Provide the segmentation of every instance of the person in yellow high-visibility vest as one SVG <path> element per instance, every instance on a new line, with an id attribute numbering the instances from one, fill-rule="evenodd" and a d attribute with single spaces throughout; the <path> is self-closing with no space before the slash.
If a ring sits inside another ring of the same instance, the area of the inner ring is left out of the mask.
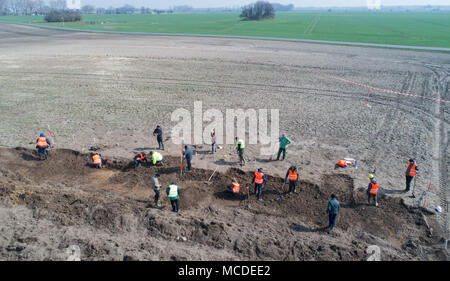
<path id="1" fill-rule="evenodd" d="M 150 154 L 149 152 L 152 161 L 152 165 L 162 165 L 163 156 L 158 152 L 154 151 L 156 152 L 150 151 Z"/>
<path id="2" fill-rule="evenodd" d="M 237 139 L 239 138 L 235 137 L 236 145 L 236 149 L 238 153 L 241 167 L 246 164 L 246 162 L 244 156 L 245 143 L 244 142 L 242 139 Z"/>
<path id="3" fill-rule="evenodd" d="M 175 181 L 172 181 L 171 185 L 168 186 L 166 190 L 166 194 L 167 194 L 171 203 L 172 209 L 174 212 L 178 212 L 179 214 L 179 199 L 180 191 L 178 187 L 175 183 Z"/>

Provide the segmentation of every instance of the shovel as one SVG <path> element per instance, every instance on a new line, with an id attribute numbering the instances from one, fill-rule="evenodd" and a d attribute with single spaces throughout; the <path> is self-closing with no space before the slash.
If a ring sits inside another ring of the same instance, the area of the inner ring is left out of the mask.
<path id="1" fill-rule="evenodd" d="M 413 189 L 411 198 L 416 198 L 415 193 L 416 180 L 416 176 L 415 175 L 414 180 Z"/>
<path id="2" fill-rule="evenodd" d="M 284 182 L 282 186 L 281 191 L 279 190 L 278 189 L 279 193 L 279 194 L 277 198 L 276 199 L 277 201 L 281 201 L 282 197 L 281 198 L 281 194 L 284 190 L 284 189 L 286 182 Z"/>
<path id="3" fill-rule="evenodd" d="M 248 195 L 248 201 L 247 208 L 251 209 L 249 208 L 251 208 L 250 197 L 249 191 L 249 187 L 247 185 Z"/>

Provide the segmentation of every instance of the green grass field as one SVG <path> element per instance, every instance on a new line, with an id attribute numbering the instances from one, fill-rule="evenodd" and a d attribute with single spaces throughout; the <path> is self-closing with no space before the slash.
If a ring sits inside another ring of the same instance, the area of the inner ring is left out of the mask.
<path id="1" fill-rule="evenodd" d="M 65 23 L 63 27 L 69 27 L 96 30 L 125 31 L 171 33 L 259 36 L 341 41 L 404 45 L 434 47 L 450 47 L 450 13 L 445 12 L 309 12 L 278 12 L 274 20 L 269 20 L 257 22 L 244 22 L 239 20 L 238 14 L 232 13 L 195 13 L 148 15 L 83 15 L 83 22 L 71 23 Z M 3 16 L 0 20 L 63 26 L 63 23 L 46 23 L 41 16 Z"/>

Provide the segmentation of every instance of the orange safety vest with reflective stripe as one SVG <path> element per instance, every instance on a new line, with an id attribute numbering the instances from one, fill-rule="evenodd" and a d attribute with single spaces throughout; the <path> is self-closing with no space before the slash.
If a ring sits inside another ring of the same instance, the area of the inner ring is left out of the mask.
<path id="1" fill-rule="evenodd" d="M 139 159 L 142 160 L 145 158 L 143 154 L 141 153 L 137 154 L 139 155 Z"/>
<path id="2" fill-rule="evenodd" d="M 345 160 L 339 160 L 337 164 L 342 167 L 347 167 L 347 161 Z"/>
<path id="3" fill-rule="evenodd" d="M 416 176 L 417 171 L 416 168 L 416 164 L 414 163 L 410 170 L 408 175 L 410 176 L 414 176 L 412 177 Z M 411 164 L 412 163 L 409 163 L 406 169 L 406 171 L 407 171 Z"/>
<path id="4" fill-rule="evenodd" d="M 236 182 L 232 182 L 233 187 L 232 191 L 234 192 L 232 193 L 239 193 L 240 188 L 240 184 Z"/>
<path id="5" fill-rule="evenodd" d="M 49 146 L 47 142 L 46 137 L 39 137 L 38 140 L 37 145 L 38 147 L 42 147 Z"/>
<path id="6" fill-rule="evenodd" d="M 95 155 L 91 158 L 93 159 L 93 164 L 101 164 L 101 160 L 99 155 Z"/>
<path id="7" fill-rule="evenodd" d="M 261 172 L 255 172 L 255 183 L 258 184 L 262 184 L 264 182 L 263 177 L 263 173 Z"/>
<path id="8" fill-rule="evenodd" d="M 379 183 L 378 182 L 375 184 L 371 182 L 371 187 L 369 193 L 372 194 L 377 194 L 379 186 Z"/>
<path id="9" fill-rule="evenodd" d="M 298 172 L 296 171 L 289 170 L 289 180 L 292 181 L 296 181 L 298 178 Z"/>

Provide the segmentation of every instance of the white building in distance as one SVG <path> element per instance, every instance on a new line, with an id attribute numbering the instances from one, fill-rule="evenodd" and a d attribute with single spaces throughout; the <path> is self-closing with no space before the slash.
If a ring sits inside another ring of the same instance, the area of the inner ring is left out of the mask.
<path id="1" fill-rule="evenodd" d="M 81 0 L 66 0 L 66 5 L 67 9 L 76 10 L 80 10 L 81 8 Z"/>
<path id="2" fill-rule="evenodd" d="M 380 10 L 381 8 L 381 0 L 366 0 L 366 4 L 368 9 L 371 10 Z"/>

